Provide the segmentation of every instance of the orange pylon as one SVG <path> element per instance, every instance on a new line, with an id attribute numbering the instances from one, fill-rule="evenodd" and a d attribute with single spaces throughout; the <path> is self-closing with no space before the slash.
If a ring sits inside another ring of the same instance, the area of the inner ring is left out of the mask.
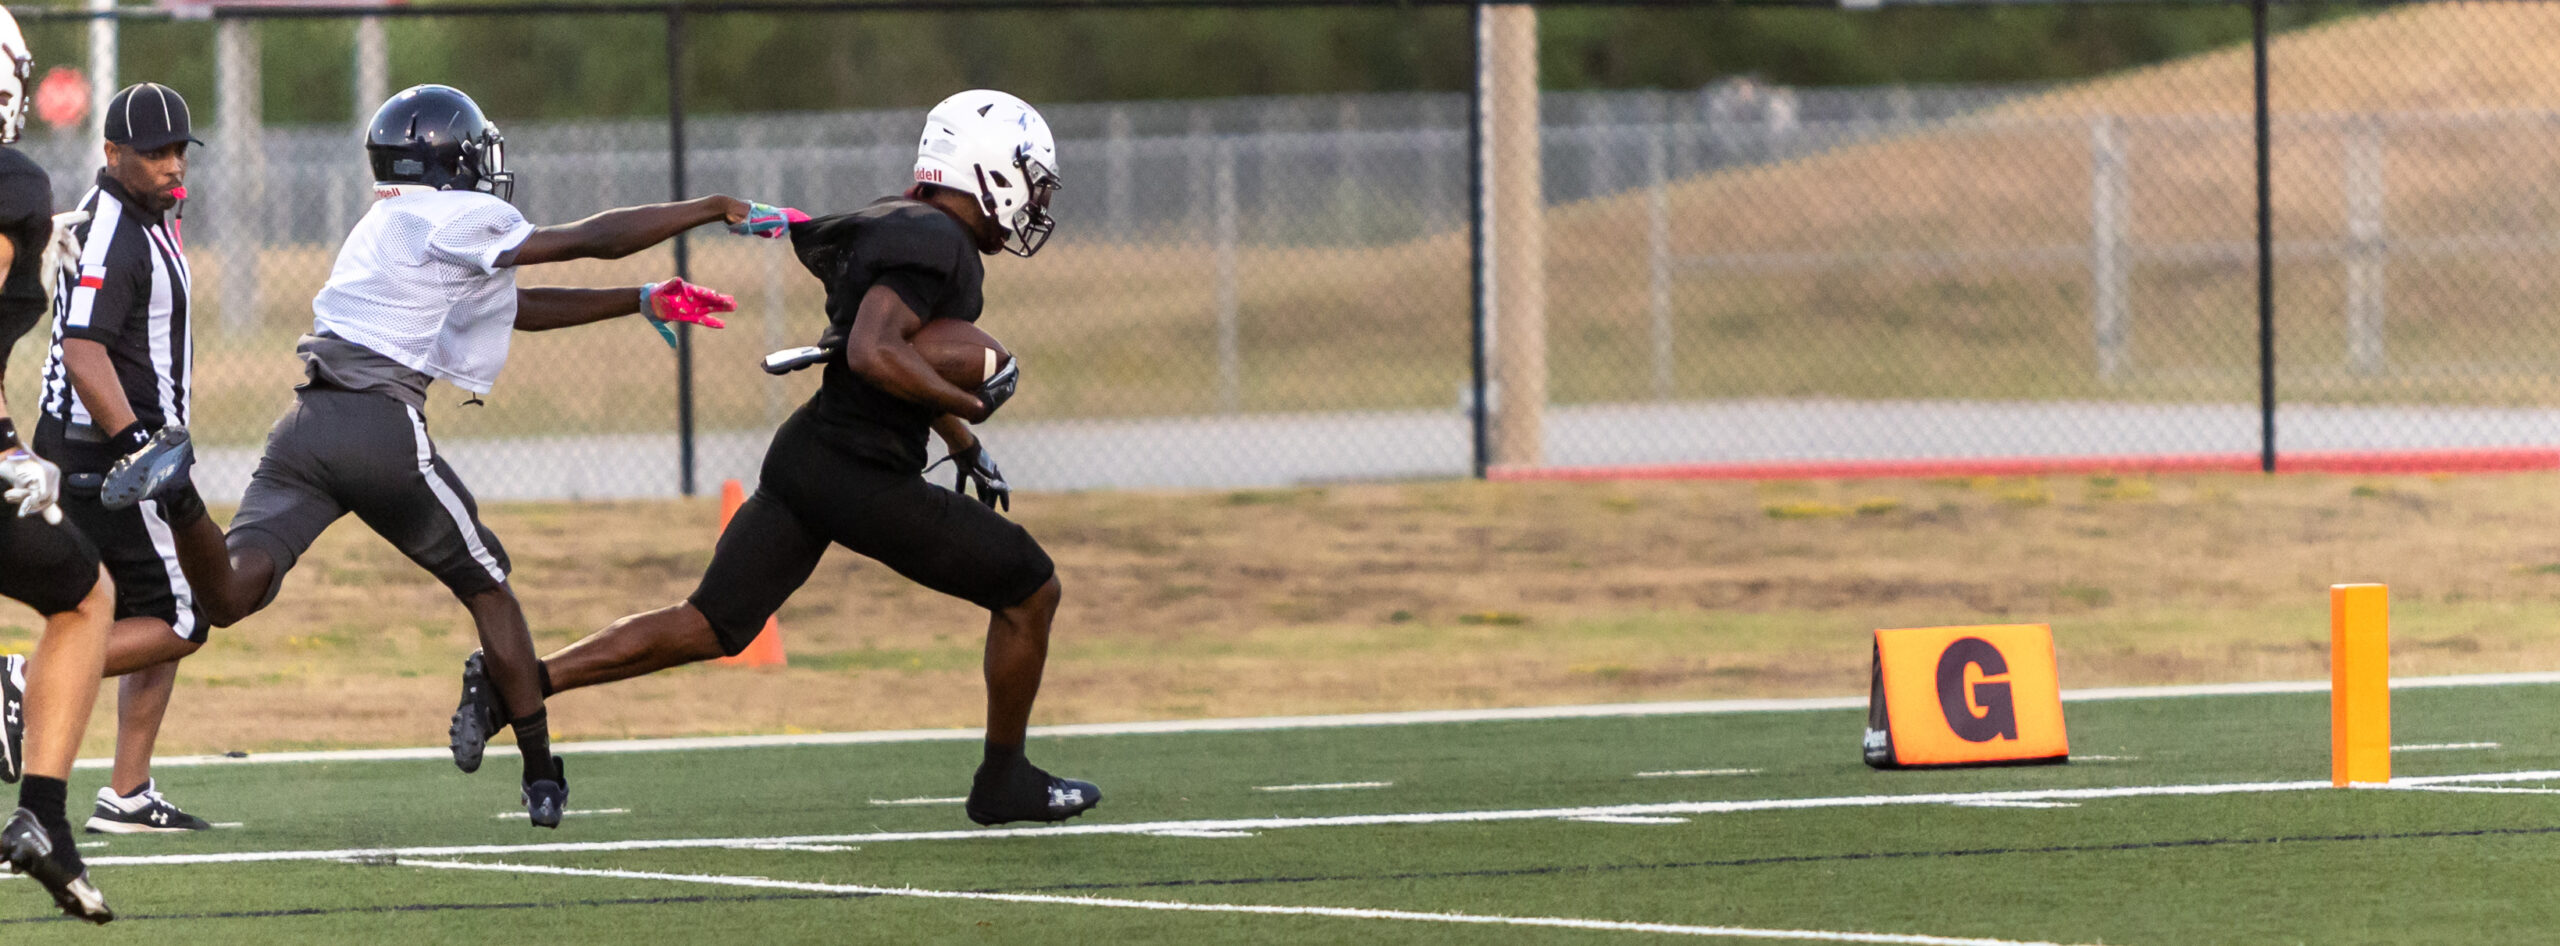
<path id="1" fill-rule="evenodd" d="M 734 656 L 718 658 L 716 662 L 723 665 L 755 667 L 777 667 L 788 666 L 777 618 L 769 617 L 767 623 L 757 637 L 741 652 Z M 741 482 L 735 479 L 725 480 L 722 489 L 722 510 L 720 518 L 720 528 L 723 533 L 745 498 Z"/>

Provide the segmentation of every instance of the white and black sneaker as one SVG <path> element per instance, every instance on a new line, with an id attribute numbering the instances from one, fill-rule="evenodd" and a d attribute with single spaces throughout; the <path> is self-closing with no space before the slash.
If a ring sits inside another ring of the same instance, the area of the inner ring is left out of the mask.
<path id="1" fill-rule="evenodd" d="M 46 888 L 64 914 L 96 924 L 105 924 L 115 916 L 89 878 L 75 847 L 55 845 L 54 838 L 28 809 L 18 808 L 0 831 L 0 863 L 4 863 L 10 873 L 31 875 Z"/>
<path id="2" fill-rule="evenodd" d="M 113 834 L 176 833 L 212 829 L 211 824 L 178 808 L 157 791 L 155 780 L 148 780 L 133 796 L 120 796 L 109 787 L 99 789 L 95 810 L 84 826 L 88 832 Z"/>
<path id="3" fill-rule="evenodd" d="M 24 669 L 27 661 L 23 655 L 11 654 L 0 658 L 0 783 L 16 783 L 22 777 L 24 768 L 25 688 Z"/>

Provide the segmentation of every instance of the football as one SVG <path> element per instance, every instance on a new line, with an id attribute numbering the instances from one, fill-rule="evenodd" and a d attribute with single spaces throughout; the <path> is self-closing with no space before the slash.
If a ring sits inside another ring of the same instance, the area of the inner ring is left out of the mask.
<path id="1" fill-rule="evenodd" d="M 1006 364 L 1013 357 L 1000 343 L 971 323 L 956 319 L 935 319 L 928 322 L 908 340 L 942 379 L 964 389 L 974 389 Z"/>

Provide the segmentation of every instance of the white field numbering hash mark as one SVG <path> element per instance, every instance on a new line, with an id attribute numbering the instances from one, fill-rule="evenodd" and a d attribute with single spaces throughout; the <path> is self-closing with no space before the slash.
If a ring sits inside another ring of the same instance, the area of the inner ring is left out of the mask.
<path id="1" fill-rule="evenodd" d="M 1255 786 L 1253 790 L 1265 792 L 1325 791 L 1374 789 L 1392 787 L 1393 781 L 1361 781 L 1357 782 L 1319 783 L 1261 786 Z"/>
<path id="2" fill-rule="evenodd" d="M 582 853 L 649 850 L 724 848 L 762 844 L 826 845 L 999 838 L 1048 838 L 1153 834 L 1166 831 L 1254 831 L 1298 828 L 1552 820 L 1591 816 L 1660 816 L 2025 801 L 2079 801 L 2115 798 L 2203 796 L 2331 790 L 2330 780 L 2138 786 L 1961 793 L 1900 794 L 1632 804 L 1584 807 L 1119 823 L 1081 823 L 1032 828 L 995 828 L 802 836 L 646 839 L 617 841 L 226 852 L 98 857 L 87 860 L 93 866 L 181 865 L 464 856 L 527 853 Z M 2560 782 L 2560 769 L 2406 778 L 2370 788 L 2390 789 L 2483 782 Z"/>
<path id="3" fill-rule="evenodd" d="M 1637 772 L 1632 775 L 1636 778 L 1674 778 L 1757 775 L 1763 770 L 1753 768 L 1722 768 L 1720 769 L 1698 769 Z"/>
<path id="4" fill-rule="evenodd" d="M 786 881 L 759 877 L 678 874 L 514 864 L 448 861 L 394 860 L 395 865 L 435 869 L 659 881 L 838 894 L 1129 909 L 1150 911 L 1294 916 L 1649 933 L 1706 937 L 1931 946 L 2061 946 L 2056 943 L 1927 935 L 1710 926 L 1548 917 L 1531 917 L 1353 908 L 1236 904 L 942 890 Z"/>
<path id="5" fill-rule="evenodd" d="M 572 809 L 561 812 L 565 816 L 587 816 L 627 814 L 631 810 L 626 808 L 610 808 L 606 809 Z M 516 812 L 504 812 L 493 815 L 493 819 L 502 820 L 510 819 L 525 820 L 531 816 L 526 812 L 518 811 Z"/>

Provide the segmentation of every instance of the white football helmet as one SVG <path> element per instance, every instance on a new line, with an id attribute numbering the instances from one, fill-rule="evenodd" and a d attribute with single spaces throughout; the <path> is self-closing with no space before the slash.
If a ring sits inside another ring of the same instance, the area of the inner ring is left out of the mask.
<path id="1" fill-rule="evenodd" d="M 1030 257 L 1044 245 L 1055 225 L 1047 210 L 1053 195 L 1061 186 L 1057 171 L 1055 142 L 1049 127 L 1037 111 L 1018 97 L 996 90 L 971 90 L 946 98 L 928 113 L 914 171 L 916 182 L 946 187 L 978 197 L 983 211 L 1005 231 L 1004 248 L 1021 256 Z"/>
<path id="2" fill-rule="evenodd" d="M 9 144 L 18 141 L 24 128 L 33 91 L 30 85 L 32 70 L 32 57 L 30 48 L 13 16 L 4 8 L 0 8 L 0 55 L 7 58 L 5 75 L 0 75 L 0 93 L 7 96 L 6 106 L 0 106 L 0 144 Z"/>

